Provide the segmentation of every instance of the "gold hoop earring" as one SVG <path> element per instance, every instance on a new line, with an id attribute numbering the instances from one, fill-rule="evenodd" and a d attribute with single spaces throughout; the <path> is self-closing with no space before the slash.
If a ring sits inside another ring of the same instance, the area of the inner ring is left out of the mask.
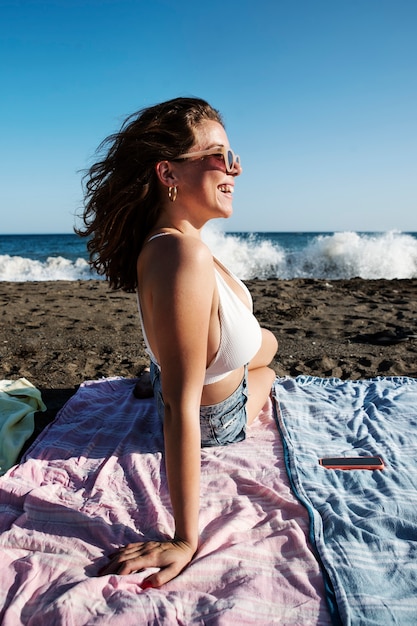
<path id="1" fill-rule="evenodd" d="M 168 196 L 171 202 L 175 202 L 175 201 L 177 197 L 178 190 L 176 186 L 170 186 L 168 189 Z"/>

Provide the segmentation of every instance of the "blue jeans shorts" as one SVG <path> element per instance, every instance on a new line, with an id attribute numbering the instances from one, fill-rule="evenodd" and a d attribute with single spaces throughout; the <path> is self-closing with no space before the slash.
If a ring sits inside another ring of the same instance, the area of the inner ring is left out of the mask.
<path id="1" fill-rule="evenodd" d="M 244 440 L 246 436 L 247 415 L 246 410 L 246 405 L 248 397 L 248 368 L 245 364 L 243 379 L 237 389 L 227 398 L 222 402 L 212 405 L 201 405 L 200 410 L 201 447 L 222 446 Z M 159 416 L 163 423 L 164 415 L 164 404 L 161 387 L 160 372 L 159 368 L 151 361 L 150 374 Z"/>

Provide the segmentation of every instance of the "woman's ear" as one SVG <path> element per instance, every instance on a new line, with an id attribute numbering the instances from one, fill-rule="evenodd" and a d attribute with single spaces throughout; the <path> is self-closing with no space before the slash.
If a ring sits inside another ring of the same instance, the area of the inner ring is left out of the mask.
<path id="1" fill-rule="evenodd" d="M 178 180 L 171 162 L 167 161 L 159 161 L 155 166 L 155 170 L 159 180 L 164 185 L 169 187 L 174 186 L 178 183 Z"/>

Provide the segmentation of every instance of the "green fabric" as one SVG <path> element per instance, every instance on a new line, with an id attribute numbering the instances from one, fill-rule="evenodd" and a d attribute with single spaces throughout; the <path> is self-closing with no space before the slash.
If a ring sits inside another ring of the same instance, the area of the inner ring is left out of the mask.
<path id="1" fill-rule="evenodd" d="M 46 407 L 42 400 L 40 391 L 24 378 L 13 381 L 5 380 L 0 380 L 0 476 L 15 464 L 25 442 L 34 433 L 34 415 L 36 411 L 45 411 Z"/>

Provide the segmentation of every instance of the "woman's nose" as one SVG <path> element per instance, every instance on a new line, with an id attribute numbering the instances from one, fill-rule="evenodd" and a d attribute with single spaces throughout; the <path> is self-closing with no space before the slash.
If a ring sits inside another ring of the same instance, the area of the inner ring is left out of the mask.
<path id="1" fill-rule="evenodd" d="M 242 168 L 239 162 L 234 160 L 232 174 L 234 176 L 239 176 L 242 172 Z"/>

